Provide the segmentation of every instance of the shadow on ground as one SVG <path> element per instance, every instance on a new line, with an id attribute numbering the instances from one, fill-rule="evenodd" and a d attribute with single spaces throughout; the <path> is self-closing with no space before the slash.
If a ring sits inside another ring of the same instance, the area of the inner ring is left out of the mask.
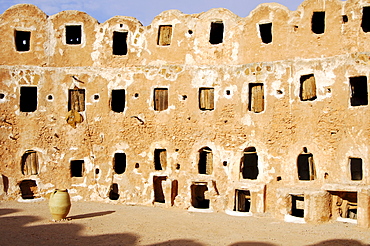
<path id="1" fill-rule="evenodd" d="M 367 244 L 362 244 L 361 242 L 354 240 L 336 239 L 338 240 L 329 240 L 325 241 L 315 244 L 310 244 L 306 246 L 370 246 Z M 259 242 L 239 242 L 237 243 L 231 244 L 228 246 L 277 246 L 279 245 L 269 243 Z"/>
<path id="2" fill-rule="evenodd" d="M 43 225 L 27 225 L 42 220 L 40 217 L 32 216 L 9 216 L 10 214 L 21 211 L 16 209 L 0 209 L 0 244 L 5 246 L 10 245 L 51 245 L 55 246 L 60 245 L 131 245 L 141 245 L 139 235 L 130 233 L 108 234 L 93 236 L 82 236 L 80 235 L 84 227 L 79 225 L 66 222 L 58 223 L 50 223 Z M 172 240 L 146 245 L 149 246 L 161 246 L 170 245 L 183 246 L 187 245 L 196 246 L 203 246 L 207 245 L 191 240 L 182 239 L 178 240 Z M 344 245 L 359 246 L 366 246 L 360 242 L 353 240 L 329 240 L 314 244 L 308 246 L 319 246 L 323 245 L 328 246 Z M 81 219 L 107 215 L 115 212 L 113 211 L 106 211 L 104 212 L 99 212 L 79 215 L 68 217 L 72 219 Z M 239 242 L 228 245 L 231 246 L 276 246 L 278 245 L 261 242 Z"/>
<path id="3" fill-rule="evenodd" d="M 74 216 L 70 216 L 66 218 L 68 219 L 72 219 L 72 220 L 88 218 L 101 216 L 111 214 L 115 212 L 116 211 L 106 211 L 102 212 L 99 212 L 83 214 Z"/>

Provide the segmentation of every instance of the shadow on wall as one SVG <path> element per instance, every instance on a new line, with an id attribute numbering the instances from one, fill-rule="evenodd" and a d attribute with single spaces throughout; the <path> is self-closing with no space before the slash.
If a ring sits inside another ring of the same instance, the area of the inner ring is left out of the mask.
<path id="1" fill-rule="evenodd" d="M 3 245 L 54 245 L 52 246 L 62 245 L 141 245 L 139 236 L 131 233 L 109 234 L 93 236 L 81 236 L 84 226 L 68 223 L 56 223 L 44 225 L 26 226 L 42 219 L 35 216 L 9 216 L 7 215 L 21 211 L 16 209 L 0 209 L 0 237 Z M 308 246 L 316 246 L 325 245 L 327 246 L 342 245 L 365 246 L 366 245 L 354 240 L 329 240 Z M 171 240 L 148 245 L 146 246 L 163 245 L 180 245 L 204 246 L 206 245 L 193 240 L 183 239 L 177 240 Z M 262 242 L 237 242 L 229 246 L 276 246 L 278 245 Z M 106 215 L 115 211 L 107 211 L 73 216 L 74 219 L 80 219 Z"/>

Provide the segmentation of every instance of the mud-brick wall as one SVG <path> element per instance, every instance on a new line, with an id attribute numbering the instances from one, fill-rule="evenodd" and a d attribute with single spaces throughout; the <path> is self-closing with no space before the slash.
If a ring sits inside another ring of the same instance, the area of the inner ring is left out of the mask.
<path id="1" fill-rule="evenodd" d="M 0 130 L 0 172 L 3 181 L 0 195 L 5 199 L 17 199 L 21 196 L 20 185 L 23 180 L 30 180 L 37 185 L 32 188 L 36 197 L 45 197 L 55 188 L 68 188 L 74 200 L 108 200 L 112 186 L 119 197 L 118 202 L 130 204 L 151 204 L 155 201 L 154 186 L 160 176 L 166 206 L 192 207 L 192 185 L 206 185 L 208 189 L 204 194 L 210 201 L 210 208 L 216 210 L 234 210 L 236 189 L 249 190 L 254 201 L 250 210 L 257 213 L 277 213 L 277 189 L 320 190 L 324 187 L 339 185 L 353 189 L 367 186 L 369 179 L 367 104 L 352 105 L 351 100 L 354 96 L 351 79 L 361 77 L 364 82 L 361 91 L 368 90 L 369 64 L 368 32 L 363 23 L 370 1 L 306 0 L 295 12 L 277 4 L 262 4 L 243 19 L 224 9 L 213 9 L 201 14 L 188 15 L 172 10 L 161 13 L 145 28 L 133 17 L 116 16 L 101 24 L 87 14 L 76 11 L 64 11 L 49 17 L 33 5 L 15 5 L 0 15 L 0 28 L 3 34 L 0 44 L 2 51 L 0 62 Z M 254 150 L 258 158 L 258 175 L 256 179 L 244 179 L 240 171 L 242 159 L 246 150 Z M 297 159 L 300 154 L 312 155 L 314 166 L 313 180 L 303 181 L 298 178 Z M 362 158 L 363 179 L 359 181 L 351 181 L 348 158 Z M 22 157 L 31 150 L 37 154 L 38 173 L 22 171 Z M 127 34 L 127 54 L 113 54 L 113 35 L 118 32 Z M 205 174 L 199 174 L 200 149 L 205 149 L 212 152 L 212 170 Z M 29 50 L 17 51 L 15 44 L 15 35 L 18 31 L 30 33 Z M 115 113 L 111 107 L 113 90 L 124 90 L 124 110 Z M 79 112 L 71 111 L 75 106 L 69 106 L 71 90 L 84 90 Z M 120 174 L 113 170 L 115 153 L 126 153 L 126 170 Z M 167 166 L 155 171 L 155 149 L 166 149 Z M 67 44 L 67 26 L 81 26 L 81 34 L 77 43 Z M 168 102 L 161 111 L 155 108 L 156 88 L 168 93 Z M 200 107 L 200 89 L 208 89 L 214 99 L 203 111 Z M 223 27 L 222 38 L 217 44 L 210 43 L 211 24 Z M 312 31 L 312 17 L 314 12 L 324 16 L 321 23 L 322 33 Z M 71 177 L 71 161 L 83 161 L 81 177 Z M 304 99 L 302 93 L 304 78 L 310 78 L 311 97 Z M 271 26 L 271 42 L 259 29 Z M 168 35 L 159 43 L 159 30 L 164 26 Z M 36 91 L 30 98 L 21 96 L 24 89 Z M 29 105 L 35 109 L 25 110 L 20 107 Z M 255 97 L 254 89 L 262 93 Z M 253 100 L 259 101 L 259 105 L 252 105 Z M 366 98 L 368 93 L 359 93 Z"/>
<path id="2" fill-rule="evenodd" d="M 112 183 L 118 184 L 120 197 L 119 202 L 150 205 L 153 201 L 153 176 L 167 176 L 167 187 L 175 179 L 178 183 L 178 192 L 173 205 L 186 208 L 191 205 L 190 187 L 195 182 L 207 182 L 212 208 L 216 210 L 232 209 L 234 201 L 230 194 L 236 189 L 249 187 L 259 190 L 266 184 L 265 211 L 274 212 L 276 200 L 275 189 L 281 187 L 303 187 L 307 189 L 319 189 L 323 184 L 340 183 L 362 185 L 368 184 L 367 128 L 365 123 L 368 116 L 368 106 L 350 106 L 351 91 L 349 81 L 351 77 L 368 76 L 369 53 L 307 60 L 260 63 L 228 67 L 222 66 L 188 66 L 134 67 L 122 69 L 76 68 L 2 67 L 1 74 L 3 84 L 1 146 L 2 160 L 1 173 L 9 179 L 7 200 L 19 197 L 19 182 L 26 179 L 37 180 L 38 195 L 44 196 L 54 188 L 69 188 L 73 199 L 106 200 Z M 76 124 L 76 128 L 67 123 L 68 107 L 68 91 L 77 88 L 85 90 L 85 110 L 80 112 L 84 122 Z M 256 180 L 243 179 L 240 173 L 240 165 L 244 150 L 249 147 L 255 147 L 258 157 L 259 174 Z M 317 177 L 311 181 L 299 181 L 297 171 L 297 158 L 305 146 L 313 155 Z M 33 86 L 37 88 L 37 109 L 33 112 L 20 112 L 20 88 Z M 257 113 L 249 110 L 250 83 L 264 84 L 264 111 Z M 38 153 L 39 171 L 38 175 L 23 175 L 21 169 L 21 157 L 29 149 Z M 314 75 L 316 86 L 316 99 L 303 102 L 300 98 L 301 77 L 309 74 Z M 211 148 L 213 155 L 213 172 L 209 175 L 198 174 L 199 150 L 205 147 Z M 364 165 L 364 177 L 362 181 L 351 181 L 348 168 L 348 157 L 362 158 Z M 199 88 L 214 88 L 214 110 L 199 110 Z M 168 108 L 162 111 L 154 110 L 154 92 L 156 88 L 168 88 Z M 114 89 L 125 89 L 125 110 L 121 113 L 113 112 L 111 108 L 112 93 Z M 167 149 L 167 166 L 161 172 L 154 169 L 154 149 Z M 124 174 L 114 174 L 113 159 L 115 153 L 125 153 L 127 166 Z M 71 177 L 70 168 L 71 160 L 84 160 L 83 177 Z"/>
<path id="3" fill-rule="evenodd" d="M 304 59 L 333 56 L 350 53 L 369 51 L 369 31 L 368 22 L 370 1 L 351 0 L 347 1 L 333 0 L 305 0 L 296 11 L 291 11 L 284 6 L 272 3 L 260 5 L 245 17 L 240 17 L 225 9 L 212 9 L 204 13 L 189 15 L 176 10 L 165 11 L 155 17 L 149 26 L 144 26 L 134 17 L 116 16 L 102 23 L 85 13 L 71 10 L 58 13 L 49 17 L 35 6 L 27 4 L 15 5 L 4 12 L 0 17 L 0 29 L 3 33 L 0 48 L 5 51 L 1 54 L 1 65 L 33 65 L 47 67 L 95 66 L 100 67 L 121 67 L 137 65 L 146 65 L 155 66 L 168 64 L 207 65 L 239 65 L 257 62 L 266 62 L 290 59 Z M 15 41 L 16 31 L 30 32 L 29 49 L 25 51 L 17 51 Z M 81 32 L 78 43 L 69 44 L 66 29 L 71 26 L 81 26 Z M 117 55 L 113 51 L 115 33 L 124 33 L 125 37 L 123 41 L 126 51 Z M 162 33 L 166 38 L 165 43 L 160 43 L 160 29 L 163 25 L 171 30 Z M 218 31 L 213 31 L 212 26 L 218 24 Z M 216 36 L 216 41 L 211 41 L 212 36 Z"/>

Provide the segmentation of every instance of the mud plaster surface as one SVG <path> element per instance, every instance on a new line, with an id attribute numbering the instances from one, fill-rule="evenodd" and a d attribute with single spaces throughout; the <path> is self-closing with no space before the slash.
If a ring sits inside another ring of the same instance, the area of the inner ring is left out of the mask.
<path id="1" fill-rule="evenodd" d="M 73 203 L 69 216 L 70 220 L 62 222 L 51 222 L 46 200 L 39 202 L 20 202 L 14 201 L 0 202 L 0 245 L 152 245 L 253 245 L 267 246 L 284 245 L 368 245 L 370 241 L 370 233 L 366 230 L 359 228 L 355 225 L 336 222 L 318 225 L 288 223 L 270 218 L 242 217 L 232 216 L 222 213 L 198 213 L 177 209 L 170 209 L 154 207 L 130 206 L 89 202 L 81 202 Z"/>

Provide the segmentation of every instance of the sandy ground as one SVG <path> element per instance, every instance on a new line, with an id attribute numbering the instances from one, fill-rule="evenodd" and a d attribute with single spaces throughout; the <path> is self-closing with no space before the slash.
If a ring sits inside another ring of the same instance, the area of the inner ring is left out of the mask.
<path id="1" fill-rule="evenodd" d="M 0 203 L 0 245 L 136 245 L 194 245 L 198 246 L 209 245 L 237 245 L 248 246 L 252 245 L 263 246 L 288 245 L 368 245 L 370 241 L 370 229 L 363 229 L 349 223 L 336 222 L 318 225 L 289 223 L 269 218 L 241 217 L 228 215 L 224 213 L 212 213 L 190 212 L 185 210 L 154 207 L 130 206 L 111 204 L 87 202 L 78 202 L 72 203 L 71 211 L 68 216 L 70 220 L 59 222 L 52 222 L 49 214 L 47 201 L 33 202 L 26 202 L 9 201 Z"/>

